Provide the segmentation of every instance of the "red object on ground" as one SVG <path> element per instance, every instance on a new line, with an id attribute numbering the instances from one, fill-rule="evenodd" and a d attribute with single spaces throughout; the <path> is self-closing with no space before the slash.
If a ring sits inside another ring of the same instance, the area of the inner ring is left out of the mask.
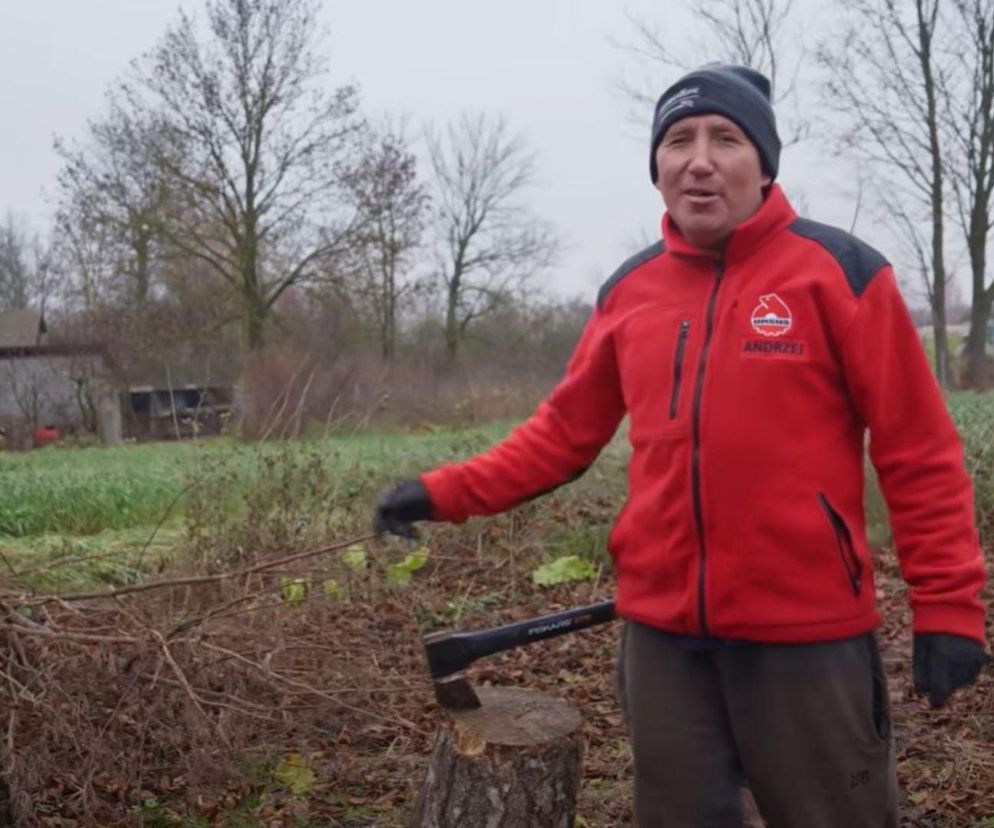
<path id="1" fill-rule="evenodd" d="M 33 431 L 33 438 L 34 446 L 38 448 L 55 443 L 60 439 L 60 431 L 56 428 L 38 428 Z"/>

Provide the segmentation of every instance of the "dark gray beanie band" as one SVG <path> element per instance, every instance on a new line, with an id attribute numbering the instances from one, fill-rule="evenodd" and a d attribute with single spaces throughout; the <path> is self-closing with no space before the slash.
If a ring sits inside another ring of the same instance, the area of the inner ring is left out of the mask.
<path id="1" fill-rule="evenodd" d="M 694 71 L 683 77 L 666 90 L 656 104 L 651 133 L 650 164 L 651 180 L 655 183 L 658 176 L 655 157 L 657 148 L 669 127 L 683 118 L 708 114 L 718 114 L 728 118 L 738 125 L 757 148 L 764 173 L 775 179 L 777 175 L 781 145 L 770 100 L 770 84 L 764 75 L 747 67 L 713 64 Z"/>

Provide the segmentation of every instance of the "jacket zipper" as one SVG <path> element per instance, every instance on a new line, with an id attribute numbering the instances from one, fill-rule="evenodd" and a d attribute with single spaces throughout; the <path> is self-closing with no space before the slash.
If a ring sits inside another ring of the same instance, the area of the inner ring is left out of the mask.
<path id="1" fill-rule="evenodd" d="M 829 522 L 835 536 L 836 546 L 851 586 L 854 595 L 859 596 L 862 583 L 862 564 L 855 551 L 850 532 L 842 516 L 833 508 L 825 495 L 820 492 L 816 494 L 819 503 Z"/>
<path id="2" fill-rule="evenodd" d="M 700 428 L 701 406 L 706 363 L 711 342 L 717 297 L 724 274 L 724 262 L 719 260 L 716 267 L 716 278 L 708 302 L 704 338 L 699 358 L 692 413 L 692 489 L 694 516 L 698 532 L 699 553 L 698 604 L 700 631 L 702 635 L 710 635 L 707 620 L 705 587 L 706 577 L 706 551 L 700 475 L 700 459 L 701 439 Z"/>
<path id="3" fill-rule="evenodd" d="M 669 411 L 669 420 L 676 419 L 680 392 L 685 348 L 690 326 L 690 320 L 685 319 L 681 321 L 678 337 L 674 362 L 673 383 Z"/>

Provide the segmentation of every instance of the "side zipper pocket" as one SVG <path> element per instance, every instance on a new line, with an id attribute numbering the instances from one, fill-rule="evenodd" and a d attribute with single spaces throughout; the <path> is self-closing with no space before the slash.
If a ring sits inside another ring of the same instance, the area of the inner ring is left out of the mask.
<path id="1" fill-rule="evenodd" d="M 836 546 L 852 588 L 854 595 L 859 596 L 861 591 L 863 565 L 856 552 L 849 529 L 841 515 L 833 508 L 825 495 L 819 491 L 816 497 L 829 522 L 835 536 Z"/>
<path id="2" fill-rule="evenodd" d="M 680 324 L 674 361 L 673 380 L 669 411 L 669 420 L 676 419 L 677 414 L 683 369 L 684 354 L 690 327 L 690 320 L 684 319 Z"/>

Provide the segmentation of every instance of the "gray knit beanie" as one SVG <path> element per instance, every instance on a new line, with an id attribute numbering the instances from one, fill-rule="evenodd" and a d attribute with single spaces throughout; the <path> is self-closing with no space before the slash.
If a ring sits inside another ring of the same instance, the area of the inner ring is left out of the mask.
<path id="1" fill-rule="evenodd" d="M 716 63 L 711 63 L 687 74 L 667 89 L 656 104 L 651 130 L 650 173 L 654 185 L 658 176 L 655 157 L 657 148 L 668 128 L 683 118 L 707 114 L 723 115 L 737 124 L 757 148 L 763 172 L 775 180 L 778 170 L 781 143 L 776 128 L 776 122 L 770 99 L 770 82 L 763 74 L 748 67 Z"/>

